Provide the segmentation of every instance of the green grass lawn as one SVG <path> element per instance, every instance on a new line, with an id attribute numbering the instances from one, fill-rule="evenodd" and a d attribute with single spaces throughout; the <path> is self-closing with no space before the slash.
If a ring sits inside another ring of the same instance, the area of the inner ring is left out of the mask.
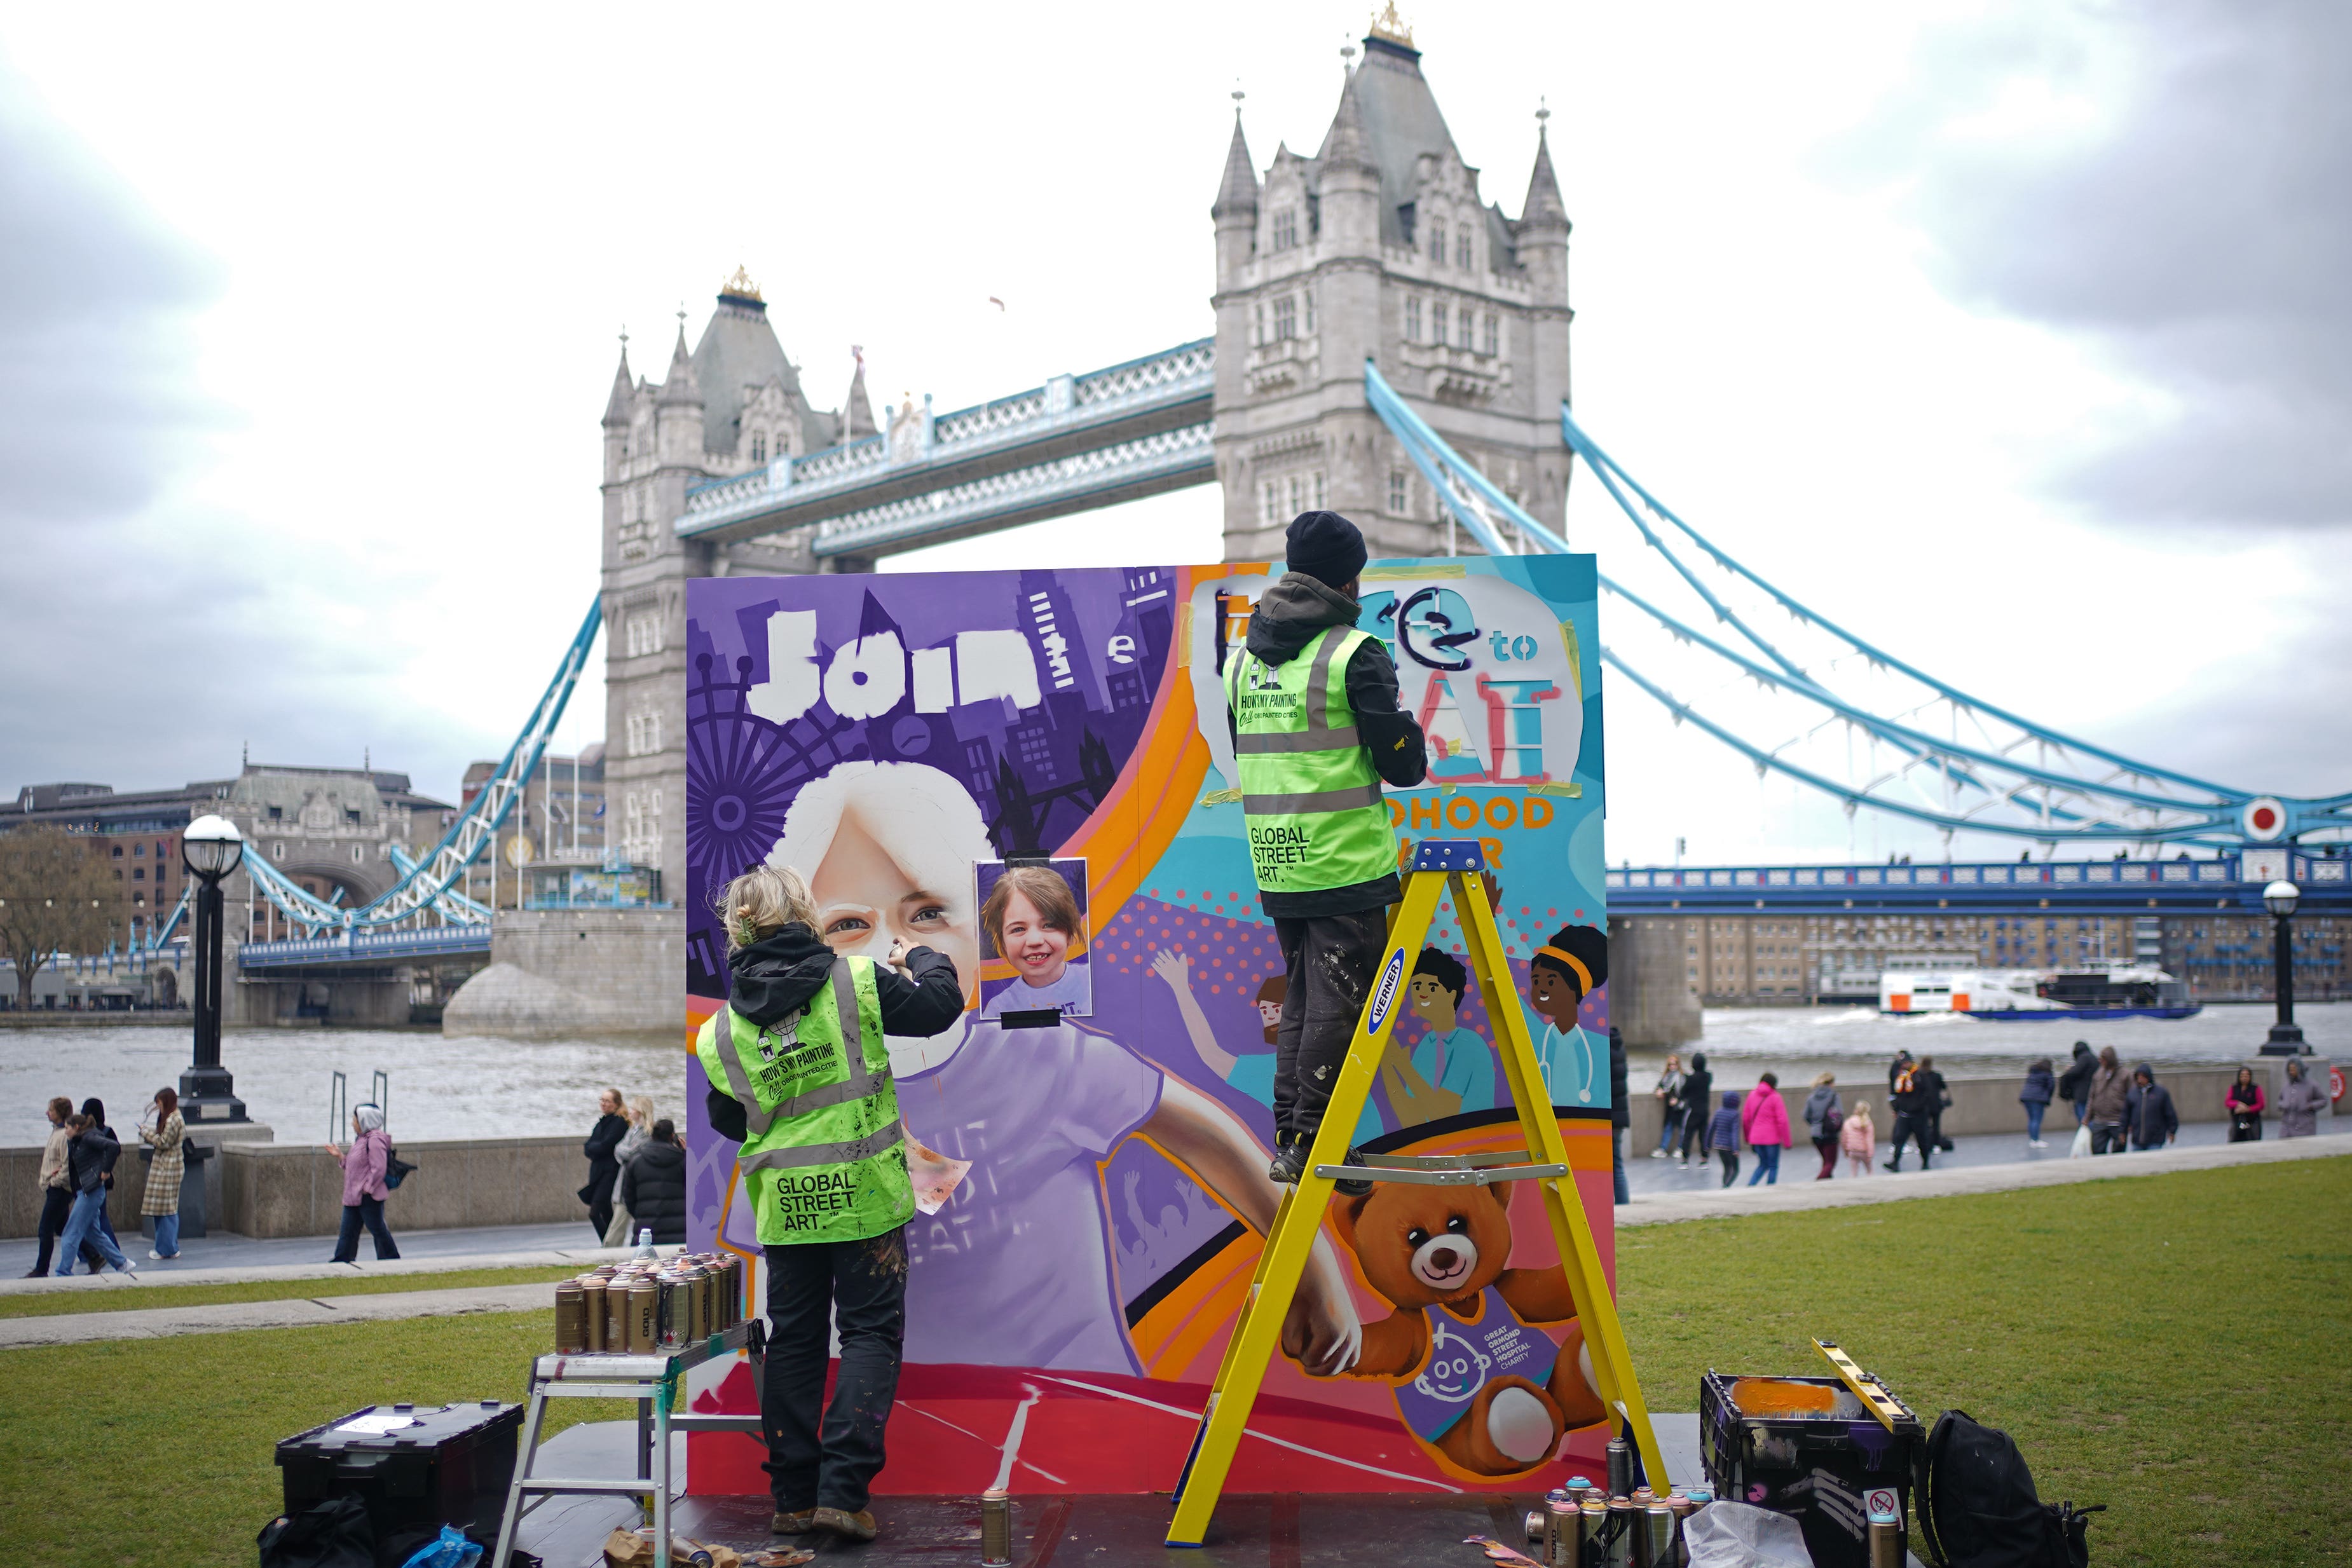
<path id="1" fill-rule="evenodd" d="M 532 1268 L 469 1270 L 399 1275 L 361 1275 L 297 1280 L 268 1280 L 245 1283 L 122 1288 L 104 1287 L 0 1296 L 0 1319 L 169 1308 L 233 1302 L 360 1295 L 562 1281 L 581 1272 L 577 1268 L 536 1267 Z"/>
<path id="2" fill-rule="evenodd" d="M 1942 1409 L 1960 1408 L 2017 1439 L 2044 1499 L 2110 1505 L 2090 1528 L 2095 1564 L 2352 1563 L 2352 1158 L 2339 1157 L 1832 1210 L 1630 1228 L 1619 1233 L 1619 1287 L 1624 1322 L 1646 1397 L 1654 1409 L 1693 1410 L 1702 1372 L 1812 1373 L 1826 1369 L 1809 1337 L 1833 1339 L 1931 1425 Z"/>
<path id="3" fill-rule="evenodd" d="M 1922 1415 L 1959 1406 L 2017 1437 L 2045 1496 L 2111 1505 L 2091 1528 L 2095 1563 L 2147 1568 L 2351 1563 L 2352 1295 L 2352 1158 L 2334 1158 L 1844 1209 L 1634 1228 L 1620 1234 L 1620 1282 L 1626 1324 L 1649 1401 L 1660 1410 L 1693 1409 L 1701 1371 L 1812 1372 L 1811 1334 L 1837 1339 Z M 278 1502 L 274 1442 L 369 1403 L 518 1397 L 528 1361 L 551 1344 L 551 1311 L 124 1342 L 0 1352 L 0 1562 L 156 1568 L 251 1563 L 254 1536 Z M 626 1415 L 627 1406 L 565 1400 L 551 1406 L 549 1427 Z M 379 1287 L 436 1288 L 466 1277 L 433 1276 Z M 145 1291 L 109 1297 L 151 1305 Z"/>

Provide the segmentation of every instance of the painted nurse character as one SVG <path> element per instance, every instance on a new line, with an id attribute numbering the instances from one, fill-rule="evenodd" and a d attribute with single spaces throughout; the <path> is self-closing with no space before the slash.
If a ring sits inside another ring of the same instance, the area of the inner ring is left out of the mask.
<path id="1" fill-rule="evenodd" d="M 971 1012 L 939 1037 L 888 1040 L 902 1111 L 910 1130 L 934 1150 L 971 1166 L 945 1207 L 909 1224 L 908 1362 L 1141 1373 L 1128 1333 L 1099 1167 L 1128 1137 L 1141 1136 L 1179 1164 L 1262 1235 L 1272 1223 L 1282 1194 L 1265 1176 L 1269 1155 L 1230 1112 L 1102 1032 L 1066 1021 L 1052 1028 L 1011 1030 Z M 898 944 L 929 946 L 953 959 L 971 1003 L 980 976 L 979 919 L 971 903 L 973 862 L 996 858 L 976 803 L 958 780 L 920 763 L 847 762 L 800 790 L 769 862 L 801 867 L 811 881 L 826 939 L 838 952 L 886 958 Z M 1319 1237 L 1282 1336 L 1293 1355 L 1328 1374 L 1353 1364 L 1362 1331 L 1334 1253 Z"/>
<path id="2" fill-rule="evenodd" d="M 1609 1062 L 1606 1041 L 1593 1042 L 1577 1019 L 1583 999 L 1607 981 L 1608 943 L 1604 934 L 1591 926 L 1564 926 L 1530 956 L 1529 1003 L 1549 1022 L 1542 1037 L 1536 1043 L 1537 1060 L 1553 1104 L 1605 1106 L 1610 1103 Z"/>

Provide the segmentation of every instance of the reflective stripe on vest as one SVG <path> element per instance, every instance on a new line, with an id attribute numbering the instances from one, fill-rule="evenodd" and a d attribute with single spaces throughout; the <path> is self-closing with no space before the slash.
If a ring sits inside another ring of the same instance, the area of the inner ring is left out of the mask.
<path id="1" fill-rule="evenodd" d="M 772 1110 L 761 1110 L 739 1051 L 732 1049 L 731 1028 L 727 1047 L 718 1051 L 731 1096 L 745 1108 L 748 1138 L 764 1137 L 777 1116 L 790 1118 L 830 1105 L 865 1098 L 872 1090 L 876 1079 L 866 1067 L 863 1049 L 850 1049 L 851 1042 L 862 1042 L 854 974 L 846 958 L 836 956 L 830 974 L 850 1076 L 846 1081 L 787 1099 Z M 788 1030 L 795 1027 L 802 1014 L 795 1014 L 782 1026 Z"/>
<path id="2" fill-rule="evenodd" d="M 798 1168 L 819 1165 L 853 1164 L 900 1145 L 904 1136 L 904 1124 L 898 1120 L 861 1139 L 828 1145 L 776 1147 L 740 1155 L 738 1162 L 742 1170 Z"/>
<path id="3" fill-rule="evenodd" d="M 1265 892 L 1307 892 L 1370 882 L 1395 871 L 1396 844 L 1381 785 L 1363 744 L 1345 688 L 1346 664 L 1370 636 L 1353 627 L 1330 627 L 1289 664 L 1271 666 L 1244 648 L 1230 656 L 1225 692 L 1234 718 L 1237 769 L 1256 882 Z"/>

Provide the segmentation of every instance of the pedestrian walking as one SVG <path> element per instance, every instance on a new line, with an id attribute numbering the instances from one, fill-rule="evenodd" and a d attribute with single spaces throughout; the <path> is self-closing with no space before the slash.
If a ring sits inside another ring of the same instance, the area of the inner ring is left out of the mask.
<path id="1" fill-rule="evenodd" d="M 2071 1065 L 2057 1080 L 2057 1092 L 2073 1105 L 2079 1128 L 2086 1124 L 2090 1082 L 2097 1069 L 2098 1062 L 2086 1042 L 2079 1040 L 2074 1043 Z"/>
<path id="2" fill-rule="evenodd" d="M 619 1188 L 621 1202 L 637 1228 L 650 1229 L 656 1245 L 683 1245 L 686 1240 L 686 1151 L 677 1139 L 673 1122 L 666 1118 L 653 1123 L 646 1139 L 623 1166 Z"/>
<path id="3" fill-rule="evenodd" d="M 1845 1118 L 1840 1132 L 1840 1145 L 1849 1160 L 1850 1176 L 1865 1176 L 1874 1161 L 1875 1131 L 1868 1101 L 1857 1099 Z"/>
<path id="4" fill-rule="evenodd" d="M 1705 1148 L 1717 1154 L 1724 1169 L 1720 1186 L 1727 1188 L 1732 1186 L 1739 1171 L 1740 1104 L 1742 1097 L 1735 1091 L 1725 1091 L 1721 1097 L 1721 1104 L 1708 1122 Z"/>
<path id="5" fill-rule="evenodd" d="M 1932 1102 L 1921 1064 L 1913 1062 L 1906 1051 L 1899 1058 L 1891 1097 L 1895 1118 L 1891 1140 L 1891 1158 L 1884 1166 L 1890 1172 L 1900 1173 L 1906 1142 L 1917 1145 L 1923 1172 L 1929 1169 L 1935 1146 L 1934 1122 L 1928 1111 Z"/>
<path id="6" fill-rule="evenodd" d="M 2056 1082 L 2051 1059 L 2044 1057 L 2036 1059 L 2028 1065 L 2025 1081 L 2019 1096 L 2027 1114 L 2029 1147 L 2041 1148 L 2047 1146 L 2041 1135 L 2043 1119 L 2056 1092 Z"/>
<path id="7" fill-rule="evenodd" d="M 149 1166 L 142 1205 L 142 1216 L 151 1220 L 155 1245 L 147 1255 L 152 1260 L 172 1260 L 179 1256 L 179 1227 L 184 1164 L 184 1124 L 174 1088 L 159 1089 L 153 1102 L 153 1124 L 140 1127 L 141 1140 L 154 1151 Z"/>
<path id="8" fill-rule="evenodd" d="M 2086 1124 L 2092 1130 L 2092 1155 L 2120 1154 L 2126 1149 L 2123 1129 L 2131 1081 L 2122 1071 L 2113 1046 L 2100 1048 L 2097 1068 L 2092 1076 L 2086 1098 Z"/>
<path id="9" fill-rule="evenodd" d="M 1913 1068 L 1915 1064 L 1914 1059 L 1907 1049 L 1899 1049 L 1888 1070 L 1887 1076 L 1888 1088 L 1891 1095 L 1895 1090 L 1897 1082 L 1904 1072 Z"/>
<path id="10" fill-rule="evenodd" d="M 1613 1194 L 1615 1204 L 1622 1205 L 1630 1201 L 1630 1193 L 1624 1167 L 1624 1145 L 1630 1123 L 1630 1107 L 1628 1087 L 1628 1059 L 1620 1030 L 1612 1026 L 1608 1032 L 1610 1053 Z"/>
<path id="11" fill-rule="evenodd" d="M 1695 1164 L 1704 1168 L 1708 1150 L 1707 1131 L 1712 1113 L 1712 1077 L 1705 1052 L 1694 1052 L 1680 1092 L 1685 1109 L 1679 1147 L 1679 1167 L 1688 1169 Z"/>
<path id="12" fill-rule="evenodd" d="M 55 1277 L 68 1277 L 72 1272 L 72 1263 L 86 1240 L 94 1247 L 104 1262 L 121 1272 L 135 1272 L 135 1265 L 128 1260 L 108 1228 L 101 1226 L 109 1178 L 120 1153 L 120 1145 L 107 1127 L 86 1113 L 78 1113 L 66 1123 L 71 1135 L 70 1156 L 78 1186 L 66 1227 L 59 1239 L 56 1260 Z"/>
<path id="13" fill-rule="evenodd" d="M 1791 1144 L 1790 1124 L 1787 1108 L 1779 1092 L 1777 1076 L 1769 1071 L 1761 1075 L 1758 1087 L 1746 1096 L 1741 1107 L 1741 1131 L 1757 1155 L 1758 1165 L 1748 1184 L 1751 1187 L 1760 1182 L 1776 1186 L 1781 1150 Z"/>
<path id="14" fill-rule="evenodd" d="M 648 1141 L 655 1118 L 653 1103 L 649 1096 L 638 1095 L 629 1100 L 624 1111 L 628 1128 L 614 1154 L 622 1174 L 621 1181 L 624 1186 L 629 1164 Z M 625 1201 L 616 1201 L 602 1239 L 605 1247 L 626 1247 L 634 1239 L 637 1226 Z M 618 1200 L 621 1187 L 616 1185 L 615 1197 Z"/>
<path id="15" fill-rule="evenodd" d="M 114 1158 L 109 1158 L 104 1183 L 107 1200 L 99 1207 L 96 1222 L 98 1230 L 121 1251 L 121 1244 L 110 1218 L 111 1195 L 115 1186 Z M 103 1134 L 105 1138 L 117 1144 L 119 1155 L 120 1136 L 108 1122 L 102 1100 L 93 1096 L 83 1100 L 81 1110 Z M 92 1272 L 96 1271 L 98 1260 L 86 1247 L 84 1257 L 86 1267 Z"/>
<path id="16" fill-rule="evenodd" d="M 617 1088 L 606 1088 L 599 1096 L 599 1116 L 582 1149 L 590 1165 L 589 1178 L 576 1195 L 588 1207 L 591 1228 L 601 1242 L 614 1218 L 613 1196 L 621 1171 L 617 1152 L 630 1127 L 623 1111 L 623 1097 Z"/>
<path id="17" fill-rule="evenodd" d="M 1654 1094 L 1661 1105 L 1661 1135 L 1657 1145 L 1651 1153 L 1652 1158 L 1666 1158 L 1680 1134 L 1686 1110 L 1682 1098 L 1685 1077 L 1678 1053 L 1669 1052 L 1665 1059 Z"/>
<path id="18" fill-rule="evenodd" d="M 72 1135 L 66 1124 L 74 1113 L 71 1101 L 59 1095 L 49 1100 L 46 1111 L 51 1130 L 45 1145 L 37 1179 L 43 1203 L 37 1227 L 38 1250 L 35 1266 L 25 1278 L 45 1277 L 50 1274 L 57 1239 L 64 1232 L 76 1192 L 69 1151 Z"/>
<path id="19" fill-rule="evenodd" d="M 761 1395 L 773 1504 L 772 1532 L 873 1540 L 877 1529 L 867 1507 L 871 1481 L 886 1462 L 885 1436 L 901 1367 L 908 1264 L 904 1228 L 916 1208 L 887 1035 L 931 1037 L 951 1027 L 963 1012 L 963 986 L 951 958 L 928 946 L 893 944 L 888 963 L 837 954 L 816 934 L 820 914 L 800 871 L 763 865 L 730 882 L 719 906 L 729 945 L 730 1001 L 700 1029 L 695 1049 L 710 1086 L 706 1107 L 718 1135 L 741 1143 L 738 1154 L 767 1269 L 769 1335 Z M 839 1343 L 835 1393 L 825 1406 L 829 1333 Z M 780 1055 L 772 1043 L 789 1026 L 796 1045 Z"/>
<path id="20" fill-rule="evenodd" d="M 2260 1141 L 2262 1136 L 2262 1118 L 2265 1108 L 2265 1095 L 2250 1068 L 2241 1066 L 2234 1081 L 2225 1092 L 2225 1110 L 2231 1124 L 2228 1141 L 2232 1143 Z"/>
<path id="21" fill-rule="evenodd" d="M 1834 1074 L 1827 1071 L 1816 1075 L 1802 1114 L 1811 1141 L 1822 1161 L 1816 1180 L 1832 1179 L 1839 1145 L 1839 1138 L 1845 1114 L 1840 1095 L 1834 1085 Z"/>
<path id="22" fill-rule="evenodd" d="M 2142 1062 L 2132 1071 L 2133 1086 L 2126 1094 L 2126 1119 L 2133 1151 L 2147 1152 L 2163 1147 L 2176 1139 L 2179 1122 L 2168 1090 L 2157 1082 L 2151 1066 Z"/>
<path id="23" fill-rule="evenodd" d="M 2327 1105 L 2327 1096 L 2317 1082 L 2310 1077 L 2303 1061 L 2290 1058 L 2285 1068 L 2287 1082 L 2282 1090 L 2280 1103 L 2280 1137 L 2284 1138 L 2315 1135 L 2318 1115 Z"/>
<path id="24" fill-rule="evenodd" d="M 1947 1081 L 1935 1065 L 1932 1054 L 1919 1058 L 1916 1072 L 1923 1093 L 1927 1117 L 1928 1145 L 1939 1153 L 1951 1153 L 1952 1145 L 1942 1134 L 1940 1125 L 1942 1114 L 1954 1103 Z"/>
<path id="25" fill-rule="evenodd" d="M 353 1141 L 347 1150 L 328 1143 L 320 1147 L 339 1161 L 343 1170 L 342 1216 L 332 1262 L 354 1262 L 362 1227 L 372 1236 L 377 1260 L 397 1260 L 401 1255 L 385 1221 L 383 1208 L 390 1191 L 385 1180 L 391 1158 L 391 1143 L 383 1129 L 384 1116 L 381 1108 L 370 1103 L 355 1107 L 352 1114 Z"/>

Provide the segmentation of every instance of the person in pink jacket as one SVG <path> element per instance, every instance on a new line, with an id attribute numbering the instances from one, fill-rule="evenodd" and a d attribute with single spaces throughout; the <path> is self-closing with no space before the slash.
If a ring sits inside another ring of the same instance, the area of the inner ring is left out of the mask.
<path id="1" fill-rule="evenodd" d="M 1761 1075 L 1758 1087 L 1745 1097 L 1740 1111 L 1742 1134 L 1757 1154 L 1758 1165 L 1748 1184 L 1750 1187 L 1762 1181 L 1776 1185 L 1780 1151 L 1790 1145 L 1790 1122 L 1787 1108 L 1780 1094 L 1776 1075 L 1769 1071 Z"/>
<path id="2" fill-rule="evenodd" d="M 381 1108 L 370 1103 L 356 1107 L 352 1113 L 353 1142 L 345 1150 L 330 1144 L 320 1146 L 341 1164 L 344 1175 L 342 1221 L 332 1262 L 355 1262 L 359 1237 L 363 1225 L 372 1236 L 379 1261 L 401 1257 L 383 1218 L 383 1205 L 390 1193 L 385 1180 L 392 1151 Z"/>
<path id="3" fill-rule="evenodd" d="M 1867 1176 L 1874 1157 L 1875 1134 L 1867 1100 L 1857 1100 L 1846 1116 L 1840 1132 L 1840 1146 L 1849 1159 L 1852 1176 Z"/>

